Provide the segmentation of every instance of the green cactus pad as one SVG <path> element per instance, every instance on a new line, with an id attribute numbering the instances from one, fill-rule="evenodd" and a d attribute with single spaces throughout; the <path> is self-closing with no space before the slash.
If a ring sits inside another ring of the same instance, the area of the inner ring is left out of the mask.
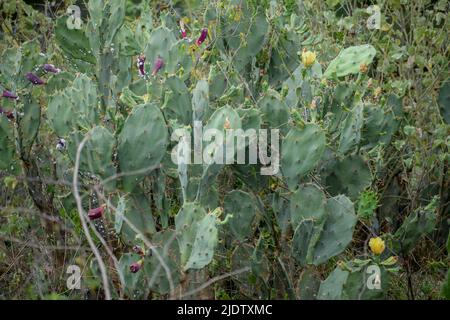
<path id="1" fill-rule="evenodd" d="M 198 222 L 200 221 L 207 215 L 204 209 L 200 206 L 194 203 L 185 203 L 175 217 L 175 226 L 177 234 L 177 239 L 179 246 L 181 256 L 180 257 L 181 265 L 185 265 L 191 255 L 192 250 L 197 232 Z"/>
<path id="2" fill-rule="evenodd" d="M 361 139 L 361 129 L 363 125 L 363 107 L 360 103 L 353 108 L 347 116 L 342 125 L 340 129 L 340 139 L 338 151 L 341 155 L 343 155 L 350 152 L 358 146 Z"/>
<path id="3" fill-rule="evenodd" d="M 289 119 L 289 109 L 287 106 L 278 95 L 277 93 L 273 92 L 269 95 L 266 95 L 258 101 L 258 105 L 262 113 L 262 119 L 265 124 L 267 124 L 270 129 L 279 129 L 282 134 L 284 134 L 287 132 Z"/>
<path id="4" fill-rule="evenodd" d="M 80 155 L 80 170 L 93 173 L 104 179 L 108 178 L 115 174 L 115 168 L 113 162 L 112 163 L 113 152 L 116 142 L 115 138 L 109 130 L 104 127 L 96 126 L 87 133 L 88 139 L 85 144 Z M 83 138 L 80 132 L 75 132 L 70 135 L 68 146 L 69 155 L 74 163 L 75 160 L 76 152 L 79 144 Z M 112 181 L 106 185 L 110 188 L 114 186 L 114 181 Z"/>
<path id="5" fill-rule="evenodd" d="M 9 170 L 12 163 L 12 161 L 15 151 L 13 136 L 12 134 L 13 130 L 12 126 L 4 116 L 0 116 L 0 169 L 5 170 Z"/>
<path id="6" fill-rule="evenodd" d="M 123 129 L 118 138 L 118 156 L 120 171 L 125 174 L 130 171 L 143 170 L 139 175 L 125 175 L 123 178 L 123 188 L 130 192 L 149 172 L 158 167 L 165 154 L 168 142 L 168 134 L 166 125 L 162 113 L 155 104 L 145 104 L 134 108 L 132 112 L 125 121 Z"/>
<path id="7" fill-rule="evenodd" d="M 172 282 L 175 287 L 179 284 L 181 277 L 178 246 L 177 245 L 175 231 L 171 230 L 167 230 L 156 233 L 151 239 L 151 241 L 169 269 Z M 166 294 L 170 292 L 170 287 L 167 272 L 162 266 L 160 260 L 153 253 L 150 258 L 147 258 L 144 267 L 144 271 L 148 280 L 148 287 L 152 290 L 161 294 Z"/>
<path id="8" fill-rule="evenodd" d="M 24 98 L 26 99 L 24 104 L 23 109 L 24 116 L 20 118 L 19 123 L 21 142 L 21 148 L 23 153 L 28 154 L 38 133 L 39 128 L 40 124 L 41 108 L 37 101 L 31 96 Z"/>
<path id="9" fill-rule="evenodd" d="M 96 60 L 93 54 L 89 41 L 84 32 L 83 29 L 69 29 L 66 23 L 67 19 L 66 17 L 62 17 L 57 20 L 56 25 L 55 32 L 56 40 L 58 44 L 65 54 L 72 58 L 85 61 L 89 63 L 94 64 Z"/>
<path id="10" fill-rule="evenodd" d="M 326 218 L 325 222 L 321 228 L 320 237 L 314 245 L 313 262 L 314 265 L 318 265 L 323 263 L 342 252 L 352 240 L 353 230 L 356 224 L 357 220 L 354 210 L 354 205 L 345 195 L 340 195 L 327 200 L 326 209 Z"/>
<path id="11" fill-rule="evenodd" d="M 317 299 L 322 300 L 342 300 L 342 293 L 344 285 L 348 279 L 349 273 L 348 271 L 344 271 L 337 267 L 321 284 L 318 292 Z"/>
<path id="12" fill-rule="evenodd" d="M 352 200 L 356 200 L 361 192 L 370 185 L 372 178 L 370 169 L 361 156 L 357 155 L 352 155 L 341 160 L 334 161 L 328 169 L 328 174 L 325 181 L 329 191 L 332 195 L 345 194 Z"/>
<path id="13" fill-rule="evenodd" d="M 218 231 L 216 225 L 216 221 L 217 217 L 213 214 L 208 214 L 201 220 L 197 224 L 195 239 L 191 253 L 189 258 L 185 266 L 184 265 L 184 270 L 193 269 L 200 269 L 204 267 L 209 264 L 212 260 L 214 255 L 214 250 L 217 244 L 218 240 Z"/>
<path id="14" fill-rule="evenodd" d="M 324 263 L 344 250 L 352 240 L 353 230 L 357 220 L 354 210 L 354 205 L 347 197 L 341 195 L 327 200 L 325 208 L 325 214 L 318 219 L 312 218 L 302 219 L 296 228 L 293 240 L 292 253 L 300 265 L 312 264 L 317 265 Z"/>
<path id="15" fill-rule="evenodd" d="M 232 233 L 236 239 L 242 241 L 249 237 L 252 231 L 252 223 L 254 220 L 257 213 L 257 208 L 254 197 L 247 193 L 240 190 L 233 190 L 225 196 L 224 201 L 224 211 L 228 216 L 228 214 L 233 216 L 229 221 L 228 225 Z"/>
<path id="16" fill-rule="evenodd" d="M 190 95 L 186 86 L 182 80 L 176 77 L 169 77 L 166 82 L 167 86 L 170 90 L 166 91 L 165 95 L 164 102 L 162 109 L 167 119 L 177 119 L 180 124 L 188 125 L 192 123 L 192 114 L 191 99 Z"/>
<path id="17" fill-rule="evenodd" d="M 293 193 L 291 197 L 290 204 L 291 222 L 293 230 L 295 230 L 302 220 L 311 219 L 317 221 L 321 219 L 325 212 L 325 207 L 326 199 L 324 194 L 319 188 L 314 185 L 302 185 Z"/>
<path id="18" fill-rule="evenodd" d="M 324 131 L 317 124 L 307 124 L 303 129 L 292 128 L 283 140 L 282 149 L 281 169 L 284 177 L 288 179 L 288 184 L 291 189 L 295 188 L 299 179 L 312 170 L 318 163 L 322 156 L 325 149 L 326 140 Z"/>
<path id="19" fill-rule="evenodd" d="M 334 76 L 341 77 L 345 76 L 349 74 L 355 74 L 360 72 L 360 65 L 364 63 L 367 67 L 371 63 L 376 54 L 376 49 L 371 45 L 367 44 L 365 45 L 355 46 L 344 49 L 339 54 L 329 65 L 323 76 L 325 78 L 329 78 Z"/>
<path id="20" fill-rule="evenodd" d="M 142 234 L 147 237 L 149 237 L 156 232 L 155 222 L 153 217 L 151 203 L 142 190 L 138 189 L 125 197 L 125 208 L 124 215 L 134 226 Z M 134 229 L 125 222 L 123 222 L 121 233 L 121 237 L 124 242 L 128 244 L 135 243 L 138 233 L 136 233 Z"/>
<path id="21" fill-rule="evenodd" d="M 192 93 L 192 98 L 193 120 L 196 121 L 201 121 L 203 117 L 208 110 L 209 106 L 209 88 L 207 80 L 201 80 L 197 82 L 197 83 Z"/>
<path id="22" fill-rule="evenodd" d="M 444 120 L 447 124 L 450 124 L 450 79 L 447 79 L 442 85 L 439 91 L 439 94 L 438 101 L 440 109 L 441 115 Z"/>

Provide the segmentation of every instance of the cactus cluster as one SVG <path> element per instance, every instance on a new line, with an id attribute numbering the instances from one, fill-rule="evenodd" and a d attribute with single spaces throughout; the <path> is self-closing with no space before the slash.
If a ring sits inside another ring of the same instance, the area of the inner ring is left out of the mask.
<path id="1" fill-rule="evenodd" d="M 137 24 L 126 21 L 126 0 L 90 0 L 87 5 L 89 19 L 82 29 L 68 29 L 65 18 L 59 18 L 55 25 L 56 42 L 68 66 L 56 66 L 28 53 L 38 50 L 36 43 L 28 43 L 20 49 L 6 49 L 2 55 L 0 82 L 2 91 L 0 121 L 0 169 L 10 170 L 16 156 L 23 160 L 30 154 L 42 126 L 48 124 L 57 147 L 50 151 L 61 178 L 71 174 L 79 152 L 79 180 L 86 197 L 82 205 L 94 204 L 87 217 L 113 225 L 124 252 L 119 261 L 126 295 L 138 298 L 148 289 L 162 295 L 173 294 L 171 286 L 184 286 L 184 280 L 214 273 L 218 258 L 231 268 L 248 268 L 248 274 L 234 275 L 232 280 L 244 284 L 241 289 L 245 294 L 271 296 L 270 285 L 288 285 L 291 297 L 334 299 L 371 297 L 360 285 L 364 272 L 363 268 L 344 269 L 339 266 L 322 282 L 315 276 L 316 267 L 334 264 L 350 246 L 358 219 L 354 209 L 356 201 L 376 183 L 377 170 L 370 161 L 372 156 L 390 143 L 398 129 L 402 106 L 398 96 L 368 101 L 364 80 L 377 51 L 370 43 L 343 49 L 323 73 L 320 53 L 312 53 L 316 40 L 294 12 L 289 16 L 281 14 L 273 0 L 268 8 L 253 1 L 224 1 L 219 12 L 207 4 L 203 18 L 191 24 L 171 12 L 152 17 L 148 2 L 141 4 L 142 15 Z M 249 159 L 250 141 L 245 141 L 229 154 L 222 144 L 215 144 L 203 137 L 202 163 L 193 163 L 195 149 L 188 146 L 198 132 L 197 122 L 204 124 L 203 132 L 212 129 L 225 134 L 230 129 L 280 130 L 280 171 L 268 178 L 258 173 L 267 163 L 236 164 L 237 151 L 243 151 Z M 419 238 L 435 227 L 435 208 L 424 207 L 408 217 L 394 235 L 403 246 L 395 251 L 408 251 Z M 448 122 L 448 87 L 447 83 L 441 88 L 440 101 L 444 121 Z M 179 128 L 188 133 L 177 146 L 176 158 L 185 160 L 174 164 L 170 155 L 177 142 L 172 139 Z M 91 188 L 106 195 L 100 200 L 92 195 Z M 293 282 L 300 287 L 298 295 Z M 136 244 L 140 249 L 131 253 Z"/>

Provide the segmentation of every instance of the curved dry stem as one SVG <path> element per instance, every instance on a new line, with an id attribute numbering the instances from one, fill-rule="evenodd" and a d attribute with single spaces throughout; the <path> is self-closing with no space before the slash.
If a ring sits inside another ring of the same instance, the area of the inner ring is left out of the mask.
<path id="1" fill-rule="evenodd" d="M 109 282 L 104 262 L 94 242 L 93 242 L 85 216 L 85 212 L 82 206 L 82 203 L 78 188 L 78 174 L 80 162 L 80 155 L 83 148 L 89 137 L 87 134 L 83 139 L 79 145 L 77 149 L 74 169 L 73 178 L 73 182 L 72 186 L 73 192 L 77 206 L 78 212 L 82 226 L 90 247 L 96 258 L 98 262 L 101 274 L 104 291 L 106 300 L 111 300 L 111 295 L 109 287 Z"/>
<path id="2" fill-rule="evenodd" d="M 232 276 L 246 272 L 250 270 L 252 268 L 248 267 L 245 267 L 240 269 L 212 278 L 197 288 L 189 291 L 181 295 L 181 299 L 195 294 L 201 291 L 216 282 Z"/>

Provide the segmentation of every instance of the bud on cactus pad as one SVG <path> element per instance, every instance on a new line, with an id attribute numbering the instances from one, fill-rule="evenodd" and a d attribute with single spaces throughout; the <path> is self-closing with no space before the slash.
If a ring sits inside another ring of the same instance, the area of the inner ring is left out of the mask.
<path id="1" fill-rule="evenodd" d="M 305 49 L 304 49 L 301 56 L 303 65 L 306 67 L 309 67 L 313 65 L 316 59 L 316 55 L 314 52 L 308 51 Z"/>
<path id="2" fill-rule="evenodd" d="M 134 253 L 141 255 L 139 256 L 144 256 L 144 254 L 145 254 L 143 249 L 141 249 L 143 248 L 137 245 L 135 245 L 134 247 L 133 245 L 133 249 L 132 247 Z"/>

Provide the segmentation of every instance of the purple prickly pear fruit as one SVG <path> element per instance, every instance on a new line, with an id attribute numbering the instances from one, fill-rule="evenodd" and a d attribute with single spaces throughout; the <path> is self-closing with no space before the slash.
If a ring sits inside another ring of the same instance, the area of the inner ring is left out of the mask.
<path id="1" fill-rule="evenodd" d="M 145 77 L 146 74 L 145 69 L 145 63 L 146 57 L 142 54 L 137 57 L 137 65 L 139 74 L 140 75 L 138 76 Z"/>
<path id="2" fill-rule="evenodd" d="M 197 46 L 200 46 L 206 39 L 208 34 L 208 30 L 209 29 L 205 28 L 204 29 L 203 28 L 199 37 L 196 41 Z"/>
<path id="3" fill-rule="evenodd" d="M 47 72 L 54 73 L 59 73 L 61 71 L 58 67 L 57 69 L 53 64 L 44 64 L 43 66 L 43 70 Z"/>
<path id="4" fill-rule="evenodd" d="M 32 83 L 35 85 L 41 85 L 45 84 L 45 81 L 40 78 L 36 75 L 30 72 L 26 74 L 26 78 Z"/>
<path id="5" fill-rule="evenodd" d="M 4 90 L 2 96 L 2 97 L 16 100 L 19 100 L 19 97 L 15 94 L 7 90 Z"/>
<path id="6" fill-rule="evenodd" d="M 10 121 L 14 120 L 15 116 L 14 118 L 14 113 L 12 111 L 8 111 L 4 109 L 1 106 L 0 109 L 0 114 L 1 114 L 5 115 L 7 119 L 12 120 Z"/>
<path id="7" fill-rule="evenodd" d="M 158 56 L 156 60 L 155 61 L 152 73 L 152 76 L 155 76 L 158 72 L 164 65 L 164 62 L 162 58 Z"/>
<path id="8" fill-rule="evenodd" d="M 130 272 L 135 273 L 136 273 L 142 268 L 143 262 L 144 261 L 140 260 L 136 262 L 135 262 L 130 265 Z"/>
<path id="9" fill-rule="evenodd" d="M 102 206 L 95 208 L 89 210 L 88 212 L 88 216 L 90 220 L 93 220 L 101 218 L 103 216 L 105 205 L 102 205 Z"/>
<path id="10" fill-rule="evenodd" d="M 182 37 L 182 39 L 185 39 L 187 37 L 187 33 L 185 28 L 185 24 L 184 24 L 183 20 L 180 20 L 180 30 Z"/>

